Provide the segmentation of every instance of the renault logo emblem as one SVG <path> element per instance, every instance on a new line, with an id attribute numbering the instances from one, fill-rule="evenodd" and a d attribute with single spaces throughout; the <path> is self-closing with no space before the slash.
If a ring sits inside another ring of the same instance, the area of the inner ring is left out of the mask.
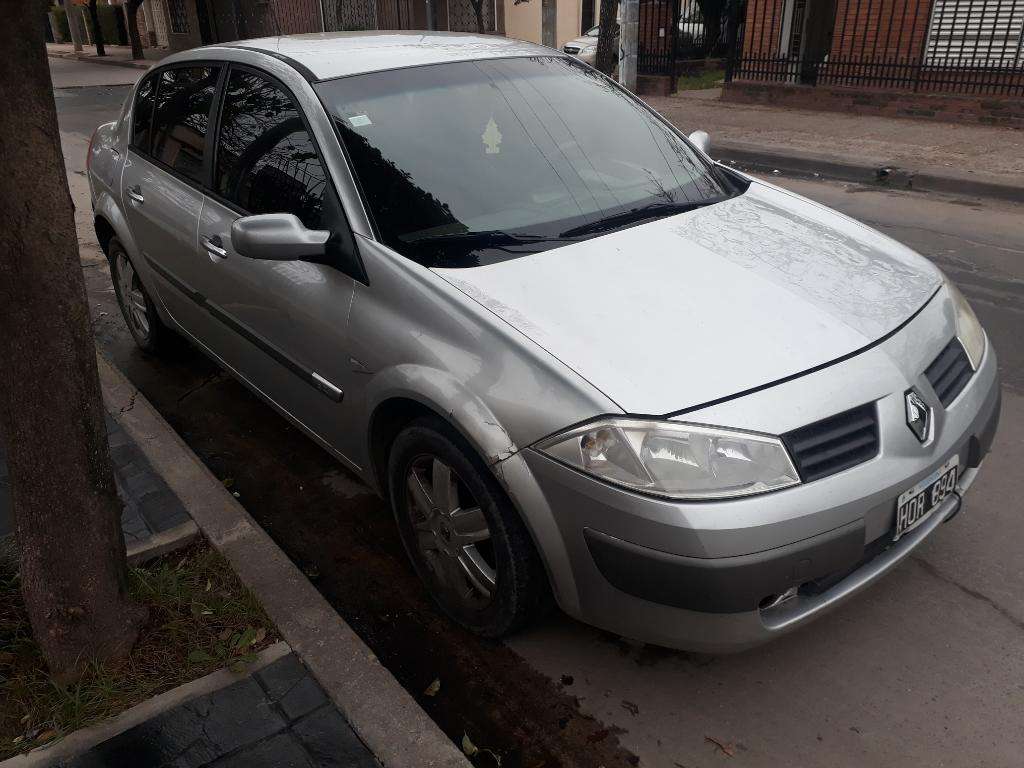
<path id="1" fill-rule="evenodd" d="M 906 420 L 909 427 L 921 443 L 926 442 L 929 436 L 931 417 L 931 409 L 915 389 L 910 389 L 905 393 L 906 415 Z"/>

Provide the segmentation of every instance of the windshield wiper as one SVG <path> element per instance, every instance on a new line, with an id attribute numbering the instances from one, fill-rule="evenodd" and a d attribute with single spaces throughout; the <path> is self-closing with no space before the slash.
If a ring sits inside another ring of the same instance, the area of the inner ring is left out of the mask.
<path id="1" fill-rule="evenodd" d="M 718 197 L 699 201 L 664 203 L 653 203 L 610 215 L 604 218 L 575 227 L 560 233 L 560 237 L 572 237 L 609 231 L 626 225 L 640 222 L 649 219 L 660 218 L 689 211 L 723 201 L 726 197 Z"/>
<path id="2" fill-rule="evenodd" d="M 543 235 L 523 234 L 514 234 L 501 230 L 485 230 L 445 233 L 408 238 L 401 237 L 406 243 L 419 246 L 435 244 L 440 245 L 460 245 L 482 248 L 529 244 L 554 239 Z"/>

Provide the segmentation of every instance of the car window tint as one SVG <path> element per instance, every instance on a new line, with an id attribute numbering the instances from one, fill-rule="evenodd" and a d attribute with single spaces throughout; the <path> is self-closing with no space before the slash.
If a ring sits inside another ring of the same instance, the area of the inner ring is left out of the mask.
<path id="1" fill-rule="evenodd" d="M 152 117 L 157 78 L 151 75 L 142 82 L 136 92 L 132 122 L 132 133 L 131 146 L 144 152 L 149 152 L 149 133 Z"/>
<path id="2" fill-rule="evenodd" d="M 272 213 L 293 213 L 310 229 L 324 229 L 324 201 L 328 197 L 326 175 L 297 107 L 289 95 L 274 83 L 252 72 L 233 69 L 227 83 L 218 139 L 215 187 L 218 193 L 251 214 Z"/>
<path id="3" fill-rule="evenodd" d="M 202 181 L 205 139 L 209 123 L 209 116 L 217 81 L 218 67 L 187 67 L 167 70 L 162 72 L 157 93 L 155 113 L 152 129 L 152 156 L 156 159 L 193 180 Z"/>

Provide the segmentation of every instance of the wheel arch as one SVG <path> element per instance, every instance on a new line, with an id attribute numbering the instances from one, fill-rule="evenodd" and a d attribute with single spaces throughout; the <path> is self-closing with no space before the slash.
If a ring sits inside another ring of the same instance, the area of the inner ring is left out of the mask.
<path id="1" fill-rule="evenodd" d="M 114 198 L 107 191 L 102 191 L 97 197 L 94 204 L 94 228 L 98 242 L 104 253 L 109 256 L 108 251 L 110 240 L 115 237 L 121 242 L 138 270 L 138 250 L 136 241 L 132 235 L 126 219 Z"/>
<path id="2" fill-rule="evenodd" d="M 386 463 L 391 444 L 403 427 L 418 417 L 430 415 L 439 417 L 459 433 L 489 468 L 518 452 L 519 448 L 490 409 L 447 372 L 418 365 L 399 365 L 377 374 L 368 394 L 369 416 L 366 448 L 372 480 L 382 495 L 386 495 Z"/>
<path id="3" fill-rule="evenodd" d="M 387 459 L 391 445 L 404 426 L 422 416 L 436 416 L 456 430 L 484 462 L 524 524 L 539 554 L 558 603 L 572 615 L 579 615 L 578 596 L 565 544 L 553 515 L 519 453 L 520 448 L 488 407 L 448 373 L 423 366 L 397 366 L 393 369 L 378 374 L 367 399 L 370 413 L 367 432 L 368 478 L 386 500 L 389 496 L 387 486 Z"/>

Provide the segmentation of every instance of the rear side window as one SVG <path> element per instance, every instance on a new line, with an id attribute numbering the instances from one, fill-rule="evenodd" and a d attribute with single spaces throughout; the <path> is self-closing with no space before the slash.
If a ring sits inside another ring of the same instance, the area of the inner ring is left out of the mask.
<path id="1" fill-rule="evenodd" d="M 325 214 L 325 206 L 334 209 L 333 196 L 330 192 L 326 174 L 297 107 L 288 93 L 268 79 L 246 70 L 232 69 L 227 82 L 218 137 L 214 186 L 218 194 L 251 214 L 274 213 L 293 213 L 310 229 L 325 229 L 325 219 L 334 218 Z"/>
<path id="2" fill-rule="evenodd" d="M 132 122 L 132 133 L 131 146 L 143 152 L 149 153 L 149 136 L 152 118 L 157 78 L 156 76 L 148 76 L 140 85 L 136 92 Z"/>
<path id="3" fill-rule="evenodd" d="M 151 156 L 194 181 L 203 182 L 204 148 L 219 71 L 218 67 L 201 66 L 169 69 L 161 73 L 155 101 L 155 111 L 152 127 Z"/>

